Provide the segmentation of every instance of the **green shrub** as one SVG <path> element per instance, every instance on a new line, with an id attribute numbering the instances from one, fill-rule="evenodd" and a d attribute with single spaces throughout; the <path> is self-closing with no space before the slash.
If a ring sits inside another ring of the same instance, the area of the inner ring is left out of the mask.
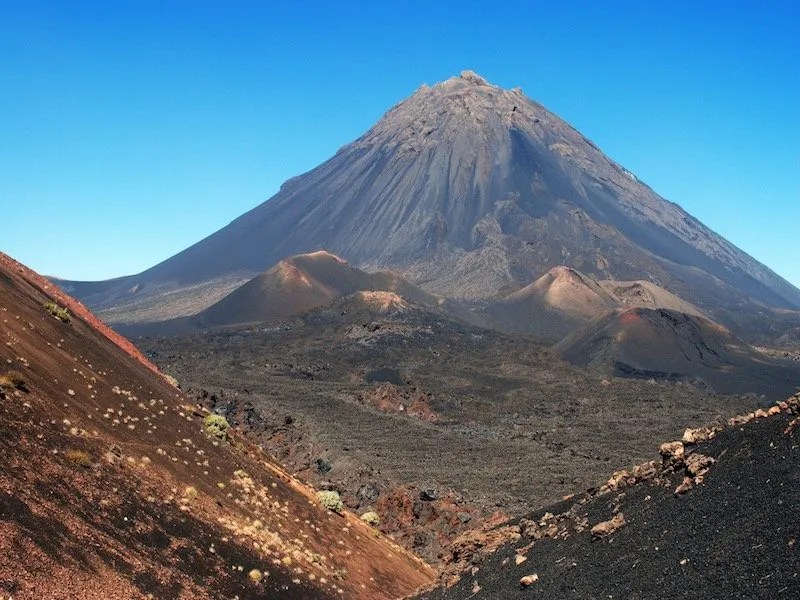
<path id="1" fill-rule="evenodd" d="M 330 510 L 336 513 L 341 513 L 344 507 L 338 492 L 334 491 L 317 491 L 317 497 L 321 504 Z"/>
<path id="2" fill-rule="evenodd" d="M 228 440 L 228 432 L 230 425 L 225 417 L 221 415 L 211 414 L 205 417 L 203 422 L 206 433 L 223 440 Z"/>
<path id="3" fill-rule="evenodd" d="M 60 321 L 65 323 L 69 323 L 71 319 L 70 313 L 67 308 L 61 307 L 54 302 L 48 302 L 44 304 L 44 308 L 54 317 Z"/>
<path id="4" fill-rule="evenodd" d="M 380 524 L 380 519 L 377 513 L 373 511 L 369 511 L 361 515 L 361 520 L 371 526 L 376 527 Z"/>

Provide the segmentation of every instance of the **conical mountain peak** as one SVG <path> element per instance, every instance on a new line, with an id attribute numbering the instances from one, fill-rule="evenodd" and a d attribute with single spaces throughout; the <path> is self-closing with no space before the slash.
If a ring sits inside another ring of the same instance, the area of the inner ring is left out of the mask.
<path id="1" fill-rule="evenodd" d="M 453 87 L 457 86 L 463 89 L 474 88 L 483 88 L 499 90 L 498 86 L 491 84 L 488 80 L 472 70 L 464 70 L 458 75 L 438 83 L 433 87 Z"/>
<path id="2" fill-rule="evenodd" d="M 485 79 L 470 69 L 460 72 L 459 79 L 472 83 L 476 85 L 489 85 L 486 79 Z"/>
<path id="3" fill-rule="evenodd" d="M 119 290 L 188 285 L 259 273 L 288 256 L 325 248 L 355 266 L 396 269 L 431 292 L 457 298 L 488 298 L 501 289 L 521 288 L 559 264 L 573 267 L 595 279 L 651 281 L 701 307 L 763 305 L 781 308 L 800 307 L 800 292 L 672 203 L 664 200 L 563 120 L 517 90 L 499 88 L 473 72 L 467 72 L 432 86 L 423 86 L 390 110 L 370 129 L 318 167 L 285 183 L 278 194 L 210 237 L 130 281 L 119 281 Z"/>
<path id="4" fill-rule="evenodd" d="M 482 116 L 492 113 L 497 116 L 515 117 L 532 116 L 532 110 L 538 111 L 540 118 L 545 112 L 541 106 L 532 102 L 521 93 L 521 88 L 506 90 L 490 83 L 483 77 L 472 71 L 464 71 L 459 75 L 431 86 L 423 85 L 411 96 L 397 105 L 387 113 L 382 121 L 387 120 L 393 125 L 397 125 L 397 116 L 430 121 L 442 116 L 465 115 Z"/>

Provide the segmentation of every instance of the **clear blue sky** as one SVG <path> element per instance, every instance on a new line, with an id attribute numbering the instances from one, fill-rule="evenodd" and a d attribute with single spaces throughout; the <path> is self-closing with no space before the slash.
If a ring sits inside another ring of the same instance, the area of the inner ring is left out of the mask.
<path id="1" fill-rule="evenodd" d="M 271 196 L 285 179 L 310 169 L 368 128 L 383 112 L 425 82 L 431 84 L 470 68 L 502 87 L 522 86 L 525 92 L 573 124 L 636 176 L 794 283 L 800 285 L 800 13 L 795 2 L 513 2 L 222 2 L 49 2 L 0 0 L 0 206 L 4 220 L 0 248 L 44 273 L 77 279 L 98 279 L 138 272 L 190 245 Z"/>

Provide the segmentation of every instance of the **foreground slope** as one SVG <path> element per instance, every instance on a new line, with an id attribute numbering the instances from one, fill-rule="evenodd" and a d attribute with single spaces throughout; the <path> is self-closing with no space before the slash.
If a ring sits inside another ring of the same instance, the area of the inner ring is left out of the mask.
<path id="1" fill-rule="evenodd" d="M 562 263 L 600 279 L 653 281 L 722 320 L 766 308 L 799 309 L 800 291 L 642 183 L 564 121 L 524 95 L 520 89 L 505 90 L 468 71 L 435 86 L 424 86 L 386 113 L 374 127 L 313 170 L 286 182 L 275 196 L 202 241 L 139 275 L 98 283 L 67 283 L 76 295 L 122 322 L 142 306 L 175 316 L 199 311 L 198 302 L 186 304 L 187 296 L 221 298 L 220 288 L 253 276 L 289 255 L 325 248 L 358 266 L 396 269 L 431 292 L 457 298 L 489 298 L 506 289 L 517 289 Z"/>
<path id="2" fill-rule="evenodd" d="M 615 310 L 598 318 L 555 345 L 554 350 L 563 358 L 579 366 L 590 367 L 607 375 L 647 378 L 703 381 L 721 393 L 752 392 L 765 395 L 774 400 L 794 391 L 800 378 L 800 366 L 796 362 L 779 360 L 758 352 L 735 336 L 726 328 L 706 318 L 667 309 L 632 308 Z"/>
<path id="3" fill-rule="evenodd" d="M 431 579 L 431 569 L 382 537 L 352 514 L 337 515 L 321 506 L 312 490 L 298 483 L 238 433 L 206 428 L 204 411 L 192 405 L 142 355 L 51 284 L 0 253 L 0 317 L 3 321 L 0 372 L 0 457 L 0 595 L 22 598 L 162 598 L 397 598 Z"/>
<path id="4" fill-rule="evenodd" d="M 780 407 L 733 419 L 725 429 L 689 430 L 682 441 L 661 446 L 662 459 L 614 474 L 605 485 L 513 522 L 465 536 L 454 543 L 450 557 L 452 569 L 443 575 L 443 583 L 451 584 L 419 595 L 426 600 L 544 598 L 595 600 L 611 598 L 672 599 L 680 598 L 733 599 L 787 599 L 800 597 L 800 505 L 796 500 L 800 485 L 800 419 L 797 415 L 799 396 Z"/>

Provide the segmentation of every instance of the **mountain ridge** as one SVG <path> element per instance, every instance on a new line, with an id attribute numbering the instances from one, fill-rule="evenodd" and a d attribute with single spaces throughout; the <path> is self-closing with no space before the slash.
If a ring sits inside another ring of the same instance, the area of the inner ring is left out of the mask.
<path id="1" fill-rule="evenodd" d="M 367 272 L 352 266 L 338 256 L 324 250 L 284 258 L 269 269 L 253 278 L 207 308 L 191 316 L 148 323 L 134 323 L 118 325 L 119 329 L 128 335 L 146 335 L 150 334 L 171 335 L 192 331 L 273 322 L 296 316 L 332 303 L 343 298 L 349 298 L 351 302 L 380 311 L 392 307 L 408 306 L 407 302 L 434 310 L 440 309 L 466 320 L 473 318 L 472 313 L 460 306 L 443 298 L 428 293 L 390 271 Z"/>

